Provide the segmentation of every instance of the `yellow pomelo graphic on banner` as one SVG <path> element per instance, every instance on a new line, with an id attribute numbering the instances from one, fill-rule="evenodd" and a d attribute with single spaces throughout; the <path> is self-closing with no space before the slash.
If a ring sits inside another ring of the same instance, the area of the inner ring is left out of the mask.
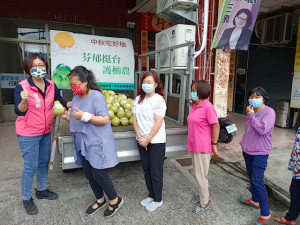
<path id="1" fill-rule="evenodd" d="M 70 48 L 75 44 L 75 40 L 73 36 L 70 33 L 66 32 L 60 32 L 56 34 L 54 38 L 54 41 L 58 43 L 61 48 L 66 48 L 66 47 Z"/>

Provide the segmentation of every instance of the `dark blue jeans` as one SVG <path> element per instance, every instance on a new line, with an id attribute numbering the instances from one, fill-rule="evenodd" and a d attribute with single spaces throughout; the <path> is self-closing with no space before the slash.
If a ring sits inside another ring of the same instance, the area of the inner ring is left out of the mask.
<path id="1" fill-rule="evenodd" d="M 146 185 L 149 192 L 149 193 L 148 197 L 153 198 L 155 202 L 159 202 L 162 201 L 163 178 L 163 167 L 165 155 L 166 146 L 165 143 L 161 143 L 153 144 L 149 143 L 147 147 L 147 150 L 143 147 L 138 144 L 137 144 L 139 151 L 142 163 L 142 168 L 143 168 Z"/>
<path id="2" fill-rule="evenodd" d="M 251 187 L 252 199 L 255 202 L 259 202 L 261 216 L 266 216 L 270 215 L 269 207 L 268 202 L 268 196 L 266 188 L 264 184 L 264 173 L 266 169 L 267 165 L 268 155 L 250 155 L 244 152 L 243 151 L 243 155 L 245 160 L 247 172 L 248 175 L 251 183 Z"/>
<path id="3" fill-rule="evenodd" d="M 291 200 L 289 210 L 285 217 L 286 220 L 291 221 L 295 221 L 297 218 L 299 214 L 300 210 L 300 179 L 292 179 L 290 187 L 290 194 Z"/>
<path id="4" fill-rule="evenodd" d="M 97 199 L 101 199 L 104 195 L 103 191 L 104 191 L 110 201 L 117 197 L 117 194 L 115 189 L 107 173 L 107 169 L 97 169 L 92 167 L 90 163 L 86 160 L 84 156 L 80 156 L 82 157 L 83 170 L 85 174 L 85 175 L 89 181 L 91 187 L 96 198 Z"/>

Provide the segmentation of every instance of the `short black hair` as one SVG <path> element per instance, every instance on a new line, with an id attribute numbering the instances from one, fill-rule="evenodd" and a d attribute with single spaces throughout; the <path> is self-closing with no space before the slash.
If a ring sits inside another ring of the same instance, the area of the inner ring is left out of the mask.
<path id="1" fill-rule="evenodd" d="M 267 92 L 264 88 L 260 87 L 256 87 L 251 89 L 250 89 L 247 94 L 248 98 L 248 100 L 250 96 L 255 93 L 258 96 L 262 96 L 264 100 L 264 104 L 265 103 L 269 100 L 269 96 Z"/>
<path id="2" fill-rule="evenodd" d="M 211 90 L 210 85 L 206 80 L 195 80 L 197 81 L 193 81 L 191 85 L 191 90 L 194 84 L 195 85 L 197 93 L 198 98 L 201 99 L 207 99 L 210 95 Z"/>

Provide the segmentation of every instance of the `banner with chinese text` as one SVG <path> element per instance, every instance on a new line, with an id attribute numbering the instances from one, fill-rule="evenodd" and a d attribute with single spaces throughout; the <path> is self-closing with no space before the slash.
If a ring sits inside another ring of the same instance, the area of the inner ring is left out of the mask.
<path id="1" fill-rule="evenodd" d="M 134 53 L 132 41 L 128 39 L 80 34 L 62 31 L 50 30 L 51 64 L 51 69 L 52 79 L 56 84 L 59 89 L 70 89 L 68 78 L 69 72 L 75 67 L 81 65 L 92 71 L 95 75 L 97 84 L 103 89 L 132 90 L 134 89 Z"/>
<path id="2" fill-rule="evenodd" d="M 295 58 L 294 71 L 296 72 L 300 72 L 300 18 L 298 18 L 298 29 L 297 38 L 296 53 Z"/>
<path id="3" fill-rule="evenodd" d="M 155 14 L 151 13 L 142 13 L 141 20 L 142 24 L 141 25 L 141 30 L 144 30 L 152 32 L 159 32 L 166 29 L 171 27 L 173 24 L 159 17 L 155 17 Z"/>
<path id="4" fill-rule="evenodd" d="M 260 4 L 260 0 L 224 0 L 223 2 L 222 9 L 219 14 L 218 26 L 215 34 L 213 43 L 212 48 L 223 49 L 230 49 L 247 50 L 249 45 L 250 40 L 257 16 Z"/>

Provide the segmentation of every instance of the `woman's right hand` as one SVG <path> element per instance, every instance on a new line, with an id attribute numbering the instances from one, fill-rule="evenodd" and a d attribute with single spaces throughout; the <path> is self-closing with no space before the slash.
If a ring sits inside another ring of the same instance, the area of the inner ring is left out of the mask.
<path id="1" fill-rule="evenodd" d="M 254 109 L 252 105 L 248 105 L 246 109 L 246 113 L 254 113 Z"/>
<path id="2" fill-rule="evenodd" d="M 23 92 L 22 90 L 20 94 L 23 101 L 26 102 L 28 101 L 30 94 L 28 90 L 26 88 L 24 84 L 22 87 L 23 88 Z"/>

